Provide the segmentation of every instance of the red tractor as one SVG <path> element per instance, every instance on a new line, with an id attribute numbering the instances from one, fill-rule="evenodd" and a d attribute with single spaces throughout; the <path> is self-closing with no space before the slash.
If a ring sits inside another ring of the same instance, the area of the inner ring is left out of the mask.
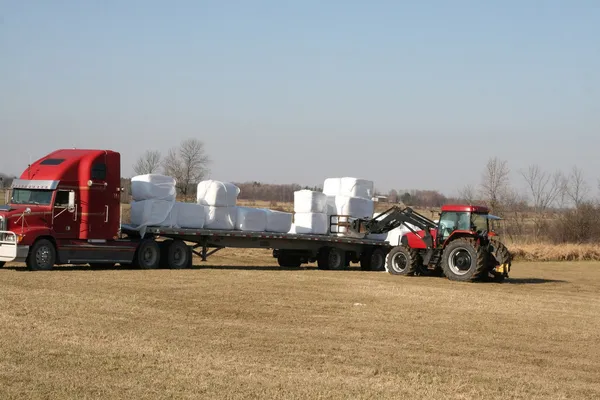
<path id="1" fill-rule="evenodd" d="M 411 231 L 402 236 L 401 245 L 392 248 L 386 256 L 386 270 L 393 275 L 410 275 L 443 274 L 449 279 L 459 281 L 492 280 L 501 281 L 508 276 L 511 265 L 511 256 L 507 248 L 498 238 L 490 222 L 501 218 L 490 214 L 488 208 L 480 206 L 456 205 L 444 205 L 441 210 L 439 222 L 435 222 L 409 208 L 393 207 L 371 219 L 359 219 L 352 221 L 351 230 L 375 234 L 387 232 L 403 225 Z"/>

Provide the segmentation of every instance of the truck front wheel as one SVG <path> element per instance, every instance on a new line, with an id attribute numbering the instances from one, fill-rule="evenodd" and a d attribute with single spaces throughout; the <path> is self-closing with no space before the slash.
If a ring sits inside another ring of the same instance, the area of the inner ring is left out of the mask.
<path id="1" fill-rule="evenodd" d="M 53 243 L 47 239 L 40 239 L 32 246 L 26 259 L 26 264 L 29 270 L 35 271 L 44 270 L 51 270 L 56 262 L 56 249 Z"/>

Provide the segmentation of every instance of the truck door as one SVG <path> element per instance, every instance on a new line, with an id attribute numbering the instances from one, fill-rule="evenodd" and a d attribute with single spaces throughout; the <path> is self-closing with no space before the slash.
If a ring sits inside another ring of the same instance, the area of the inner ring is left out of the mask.
<path id="1" fill-rule="evenodd" d="M 72 213 L 67 209 L 69 200 L 69 190 L 56 190 L 52 212 L 52 228 L 57 238 L 64 239 L 78 239 L 80 226 L 79 207 L 76 207 Z M 79 200 L 77 190 L 75 193 L 75 203 L 78 204 Z"/>

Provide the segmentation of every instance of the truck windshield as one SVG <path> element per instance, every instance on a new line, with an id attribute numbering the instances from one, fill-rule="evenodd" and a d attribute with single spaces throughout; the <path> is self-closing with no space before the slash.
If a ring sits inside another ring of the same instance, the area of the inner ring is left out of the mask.
<path id="1" fill-rule="evenodd" d="M 53 191 L 51 190 L 43 190 L 21 189 L 14 189 L 12 193 L 11 204 L 26 204 L 43 205 L 47 205 L 51 204 Z"/>

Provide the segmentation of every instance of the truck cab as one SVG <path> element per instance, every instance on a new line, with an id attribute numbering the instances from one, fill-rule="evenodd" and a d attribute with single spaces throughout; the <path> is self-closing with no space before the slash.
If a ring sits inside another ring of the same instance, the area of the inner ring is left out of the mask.
<path id="1" fill-rule="evenodd" d="M 30 269 L 48 269 L 57 264 L 101 261 L 104 257 L 98 247 L 104 246 L 113 247 L 113 242 L 117 240 L 120 227 L 120 153 L 108 150 L 62 149 L 53 152 L 29 165 L 19 178 L 14 180 L 11 187 L 11 198 L 9 204 L 0 209 L 0 264 L 13 261 L 26 262 Z M 114 257 L 109 257 L 105 262 L 112 262 Z M 125 260 L 131 258 L 127 255 L 121 258 Z"/>

